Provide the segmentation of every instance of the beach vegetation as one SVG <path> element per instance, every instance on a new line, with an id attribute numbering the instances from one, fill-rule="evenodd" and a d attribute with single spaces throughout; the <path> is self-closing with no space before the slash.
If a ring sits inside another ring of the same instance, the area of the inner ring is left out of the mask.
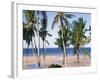
<path id="1" fill-rule="evenodd" d="M 73 55 L 76 55 L 77 57 L 77 61 L 76 59 L 77 65 L 76 63 L 77 67 L 80 62 L 80 51 L 81 47 L 84 54 L 84 60 L 86 56 L 87 56 L 91 58 L 91 55 L 84 46 L 90 43 L 91 41 L 91 26 L 86 26 L 87 21 L 82 17 L 75 18 L 76 16 L 71 13 L 63 12 L 55 12 L 55 14 L 53 14 L 53 19 L 51 19 L 51 23 L 52 24 L 48 23 L 48 19 L 47 12 L 45 11 L 39 11 L 27 10 L 23 10 L 23 39 L 26 43 L 27 47 L 26 46 L 27 52 L 27 57 L 29 53 L 29 49 L 31 45 L 32 49 L 32 53 L 35 57 L 36 61 L 36 68 L 40 68 L 48 66 L 46 64 L 46 53 L 47 55 L 46 49 L 47 49 L 46 45 L 50 46 L 50 42 L 53 42 L 53 41 L 48 40 L 48 36 L 49 37 L 56 40 L 52 43 L 57 46 L 60 50 L 60 54 L 62 54 L 62 58 L 61 65 L 52 63 L 52 64 L 47 67 L 50 68 L 59 68 L 65 66 L 67 66 L 68 58 L 67 60 L 68 55 L 68 51 L 67 51 L 70 46 L 74 47 L 73 48 Z M 49 33 L 48 27 L 50 27 L 51 31 L 56 27 L 58 31 L 57 30 L 56 36 L 50 32 Z M 41 60 L 41 53 L 43 57 L 43 60 L 42 62 Z M 41 44 L 43 52 L 41 52 L 40 48 L 41 48 Z M 42 65 L 41 67 L 42 63 L 43 62 L 43 67 Z M 42 44 L 41 43 L 42 41 Z"/>
<path id="2" fill-rule="evenodd" d="M 71 14 L 66 14 L 63 12 L 58 12 L 56 16 L 55 15 L 54 20 L 52 26 L 52 30 L 56 24 L 59 24 L 58 28 L 59 28 L 61 33 L 61 37 L 63 48 L 63 58 L 64 60 L 63 65 L 66 65 L 67 57 L 66 59 L 67 55 L 66 48 L 66 44 L 64 40 L 64 37 L 66 37 L 68 35 L 64 36 L 64 33 L 65 35 L 64 29 L 65 25 L 64 27 L 65 24 L 68 28 L 70 24 L 70 21 L 69 23 L 68 18 L 72 18 L 74 16 Z"/>
<path id="3" fill-rule="evenodd" d="M 71 38 L 72 36 L 71 41 L 71 42 L 74 47 L 74 54 L 78 55 L 77 56 L 77 63 L 78 65 L 80 61 L 79 61 L 80 47 L 81 47 L 87 43 L 89 42 L 85 40 L 87 40 L 87 36 L 85 35 L 86 31 L 85 27 L 86 29 L 85 24 L 86 26 L 86 21 L 84 21 L 82 17 L 80 18 L 78 18 L 78 20 L 73 21 L 72 26 L 73 24 L 72 33 Z"/>

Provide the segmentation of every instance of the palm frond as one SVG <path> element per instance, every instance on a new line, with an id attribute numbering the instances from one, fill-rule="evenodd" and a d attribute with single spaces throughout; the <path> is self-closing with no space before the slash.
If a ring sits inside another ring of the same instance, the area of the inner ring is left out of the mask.
<path id="1" fill-rule="evenodd" d="M 49 33 L 46 34 L 51 37 L 52 35 Z"/>
<path id="2" fill-rule="evenodd" d="M 64 14 L 66 18 L 70 18 L 75 17 L 75 15 L 69 14 Z"/>
<path id="3" fill-rule="evenodd" d="M 55 16 L 54 19 L 52 26 L 52 30 L 57 22 L 58 23 L 60 17 L 59 14 Z"/>
<path id="4" fill-rule="evenodd" d="M 48 45 L 50 45 L 48 41 L 49 40 L 45 40 Z"/>

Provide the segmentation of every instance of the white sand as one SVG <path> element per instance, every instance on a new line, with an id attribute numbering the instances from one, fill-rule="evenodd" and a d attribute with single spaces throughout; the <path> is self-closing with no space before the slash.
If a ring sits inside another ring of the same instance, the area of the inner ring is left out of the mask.
<path id="1" fill-rule="evenodd" d="M 88 57 L 88 55 L 85 59 L 83 55 L 81 55 L 79 61 L 80 59 L 80 63 L 78 65 L 77 62 L 77 56 L 67 56 L 67 63 L 65 67 L 72 67 L 85 66 L 90 66 L 91 64 L 91 58 Z M 52 64 L 58 64 L 62 65 L 62 63 L 63 57 L 61 56 L 46 56 L 45 63 L 46 61 L 46 67 L 50 66 Z M 38 63 L 37 62 L 37 61 L 36 57 L 32 56 L 27 56 L 29 57 L 24 56 L 23 58 L 23 62 L 24 68 L 27 68 L 26 65 L 30 65 Z M 40 60 L 41 65 L 43 65 L 43 55 L 42 57 L 41 55 Z"/>

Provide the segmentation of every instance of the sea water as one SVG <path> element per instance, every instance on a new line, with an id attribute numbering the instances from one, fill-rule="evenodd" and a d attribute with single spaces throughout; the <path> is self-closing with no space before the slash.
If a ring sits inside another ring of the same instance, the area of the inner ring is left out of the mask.
<path id="1" fill-rule="evenodd" d="M 56 55 L 54 56 L 58 55 L 62 55 L 63 51 L 58 48 L 46 48 L 46 55 Z M 28 48 L 23 48 L 23 56 L 32 56 L 33 54 L 33 50 L 35 55 L 36 53 L 37 55 L 36 50 L 37 49 Z M 91 48 L 89 47 L 85 47 L 87 48 L 80 48 L 79 52 L 80 51 L 79 53 L 81 54 L 84 54 L 84 50 L 88 53 L 90 54 L 91 52 Z M 72 48 L 68 48 L 66 49 L 67 53 L 68 56 L 72 56 L 74 52 L 74 49 Z M 43 48 L 38 49 L 40 50 L 40 55 L 43 55 Z"/>

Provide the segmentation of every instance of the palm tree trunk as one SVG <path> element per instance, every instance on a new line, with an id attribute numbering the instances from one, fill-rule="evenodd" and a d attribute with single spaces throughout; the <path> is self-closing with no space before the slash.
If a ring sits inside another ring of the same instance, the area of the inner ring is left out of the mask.
<path id="1" fill-rule="evenodd" d="M 60 25 L 61 28 L 61 30 L 62 36 L 61 34 L 63 44 L 64 56 L 63 55 L 64 60 L 64 64 L 62 64 L 66 66 L 66 59 L 67 61 L 66 56 L 66 47 L 64 42 L 63 29 L 64 25 L 63 27 L 62 16 L 60 19 L 61 23 L 61 27 Z"/>
<path id="2" fill-rule="evenodd" d="M 78 65 L 80 61 L 79 60 L 79 49 L 77 49 L 77 55 L 76 53 L 77 57 L 77 63 Z"/>
<path id="3" fill-rule="evenodd" d="M 67 58 L 67 48 L 65 44 L 65 46 L 66 56 L 65 54 L 66 58 L 65 61 L 66 59 L 66 65 L 68 63 Z"/>
<path id="4" fill-rule="evenodd" d="M 38 44 L 38 66 L 40 69 L 40 38 L 37 39 L 39 39 Z"/>
<path id="5" fill-rule="evenodd" d="M 38 49 L 37 48 L 35 36 L 34 37 L 34 42 L 36 53 L 35 51 L 36 56 L 36 60 L 38 64 Z"/>
<path id="6" fill-rule="evenodd" d="M 37 17 L 38 15 L 37 19 L 37 23 L 38 33 L 38 64 L 37 62 L 39 69 L 40 67 L 40 42 L 39 29 L 39 11 L 37 11 Z"/>
<path id="7" fill-rule="evenodd" d="M 33 38 L 31 45 L 32 43 L 32 50 L 33 56 L 36 57 L 32 60 L 36 59 L 34 60 L 37 60 L 37 56 L 34 50 L 35 50 L 35 46 L 33 46 L 33 40 L 34 40 Z M 36 67 L 37 69 L 37 65 L 35 63 Z M 35 45 L 35 44 L 34 43 L 34 45 Z"/>
<path id="8" fill-rule="evenodd" d="M 77 52 L 77 64 L 79 64 L 79 54 Z"/>
<path id="9" fill-rule="evenodd" d="M 64 50 L 64 65 L 66 66 L 67 61 L 66 63 L 67 60 L 66 55 L 67 57 L 66 52 L 66 48 L 63 42 Z"/>
<path id="10" fill-rule="evenodd" d="M 62 59 L 63 66 L 65 61 L 64 56 L 64 48 L 63 50 L 63 61 Z"/>
<path id="11" fill-rule="evenodd" d="M 44 40 L 43 39 L 43 54 L 44 64 L 44 68 L 46 66 L 45 61 L 45 55 L 46 54 L 45 47 L 44 43 L 45 44 Z"/>
<path id="12" fill-rule="evenodd" d="M 65 56 L 64 55 L 64 52 L 62 52 L 62 48 L 60 48 L 60 54 L 63 54 L 63 55 L 61 56 Z M 64 63 L 64 58 L 62 57 L 62 63 L 63 65 Z"/>
<path id="13" fill-rule="evenodd" d="M 31 42 L 32 48 L 32 54 L 35 55 L 34 50 L 33 42 Z"/>
<path id="14" fill-rule="evenodd" d="M 44 47 L 44 51 L 45 55 L 43 56 L 45 56 L 44 61 L 45 59 L 45 68 L 46 66 L 46 43 L 44 41 L 45 46 Z"/>
<path id="15" fill-rule="evenodd" d="M 27 66 L 28 64 L 28 51 L 29 45 L 27 45 Z"/>

